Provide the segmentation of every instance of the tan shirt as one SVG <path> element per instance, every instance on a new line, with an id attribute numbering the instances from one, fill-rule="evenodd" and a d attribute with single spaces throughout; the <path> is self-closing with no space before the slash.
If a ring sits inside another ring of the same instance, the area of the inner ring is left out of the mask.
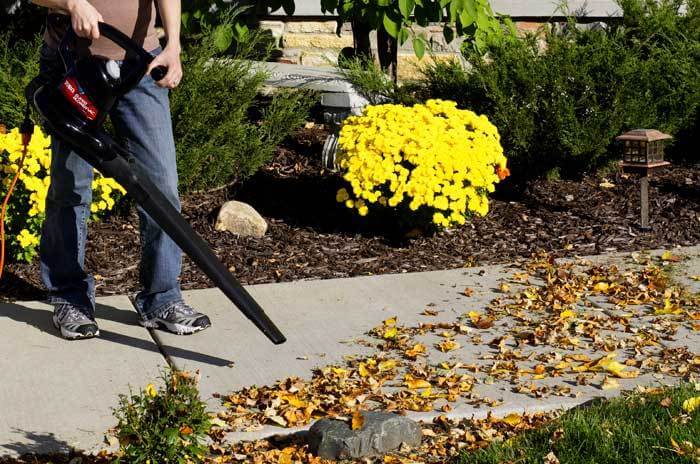
<path id="1" fill-rule="evenodd" d="M 132 38 L 138 44 L 148 51 L 152 51 L 160 45 L 155 27 L 156 9 L 153 0 L 88 0 L 98 10 L 103 17 L 103 21 L 113 26 Z M 89 45 L 89 51 L 94 55 L 112 59 L 124 59 L 124 51 L 110 40 L 101 36 L 100 38 Z M 60 28 L 50 24 L 44 35 L 44 40 L 50 47 L 57 48 L 64 33 Z"/>

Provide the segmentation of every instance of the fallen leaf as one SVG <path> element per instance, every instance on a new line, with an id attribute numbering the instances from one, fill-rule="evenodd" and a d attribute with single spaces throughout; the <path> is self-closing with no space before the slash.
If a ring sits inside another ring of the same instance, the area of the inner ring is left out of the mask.
<path id="1" fill-rule="evenodd" d="M 409 389 L 414 390 L 428 388 L 432 385 L 429 382 L 423 379 L 417 379 L 413 378 L 410 374 L 406 374 L 404 378 L 404 383 Z"/>
<path id="2" fill-rule="evenodd" d="M 662 253 L 661 258 L 662 261 L 673 262 L 677 262 L 681 260 L 682 259 L 678 256 L 674 255 L 669 251 L 667 250 Z"/>
<path id="3" fill-rule="evenodd" d="M 509 284 L 505 283 L 501 283 L 499 286 L 499 290 L 504 293 L 506 293 L 510 291 L 511 287 Z"/>
<path id="4" fill-rule="evenodd" d="M 396 327 L 389 327 L 384 331 L 383 338 L 386 339 L 393 339 L 397 337 L 398 331 Z"/>
<path id="5" fill-rule="evenodd" d="M 607 292 L 610 286 L 607 282 L 599 282 L 594 285 L 593 289 L 598 292 L 604 293 Z"/>
<path id="6" fill-rule="evenodd" d="M 700 407 L 700 396 L 695 396 L 684 401 L 682 405 L 682 409 L 687 413 L 691 413 Z"/>
<path id="7" fill-rule="evenodd" d="M 460 348 L 461 346 L 459 343 L 453 340 L 445 340 L 445 341 L 438 344 L 438 349 L 442 352 L 447 352 L 455 350 Z"/>
<path id="8" fill-rule="evenodd" d="M 615 379 L 611 377 L 607 376 L 606 376 L 602 384 L 601 383 L 601 388 L 604 390 L 612 389 L 616 389 L 620 388 L 619 382 Z"/>
<path id="9" fill-rule="evenodd" d="M 351 422 L 351 429 L 354 430 L 358 430 L 362 428 L 364 424 L 364 417 L 361 412 L 358 410 L 353 413 L 353 414 Z"/>
<path id="10" fill-rule="evenodd" d="M 469 297 L 473 296 L 474 292 L 474 290 L 468 287 L 464 289 L 462 293 L 464 296 Z"/>
<path id="11" fill-rule="evenodd" d="M 665 408 L 669 408 L 672 404 L 672 400 L 670 397 L 666 397 L 660 401 L 660 405 Z"/>
<path id="12" fill-rule="evenodd" d="M 559 460 L 556 456 L 553 451 L 550 451 L 544 458 L 544 464 L 560 464 Z"/>
<path id="13" fill-rule="evenodd" d="M 516 413 L 513 413 L 508 415 L 501 419 L 501 422 L 503 422 L 507 424 L 512 426 L 516 426 L 521 423 L 523 419 L 521 415 Z"/>

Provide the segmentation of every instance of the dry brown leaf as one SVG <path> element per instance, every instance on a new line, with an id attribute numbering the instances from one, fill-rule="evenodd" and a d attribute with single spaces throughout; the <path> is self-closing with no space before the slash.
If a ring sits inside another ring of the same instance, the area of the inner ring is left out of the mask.
<path id="1" fill-rule="evenodd" d="M 354 430 L 358 430 L 362 428 L 364 424 L 364 420 L 365 420 L 363 415 L 360 410 L 356 410 L 353 414 L 351 421 L 351 429 Z"/>

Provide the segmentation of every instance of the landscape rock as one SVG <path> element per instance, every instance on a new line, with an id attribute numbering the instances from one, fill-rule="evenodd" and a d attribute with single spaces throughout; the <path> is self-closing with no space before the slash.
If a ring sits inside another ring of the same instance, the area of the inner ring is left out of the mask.
<path id="1" fill-rule="evenodd" d="M 215 225 L 215 229 L 219 231 L 227 231 L 242 236 L 250 236 L 260 238 L 264 236 L 268 226 L 264 218 L 249 204 L 237 201 L 227 201 L 220 209 Z"/>
<path id="2" fill-rule="evenodd" d="M 394 413 L 363 411 L 364 425 L 359 430 L 352 430 L 350 424 L 344 421 L 329 419 L 322 419 L 313 424 L 309 431 L 308 440 L 310 451 L 321 458 L 335 460 L 366 457 L 385 453 L 398 449 L 403 444 L 413 447 L 420 445 L 422 437 L 421 429 L 418 423 L 406 417 Z"/>

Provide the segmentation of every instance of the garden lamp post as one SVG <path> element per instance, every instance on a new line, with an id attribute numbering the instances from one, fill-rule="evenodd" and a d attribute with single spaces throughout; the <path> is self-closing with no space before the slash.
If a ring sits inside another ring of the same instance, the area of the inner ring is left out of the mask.
<path id="1" fill-rule="evenodd" d="M 649 230 L 649 204 L 648 200 L 649 178 L 654 171 L 669 165 L 670 163 L 664 160 L 664 147 L 666 141 L 672 139 L 672 136 L 653 129 L 635 129 L 617 137 L 616 140 L 622 144 L 623 160 L 621 164 L 623 172 L 640 175 L 641 201 L 641 230 Z"/>

